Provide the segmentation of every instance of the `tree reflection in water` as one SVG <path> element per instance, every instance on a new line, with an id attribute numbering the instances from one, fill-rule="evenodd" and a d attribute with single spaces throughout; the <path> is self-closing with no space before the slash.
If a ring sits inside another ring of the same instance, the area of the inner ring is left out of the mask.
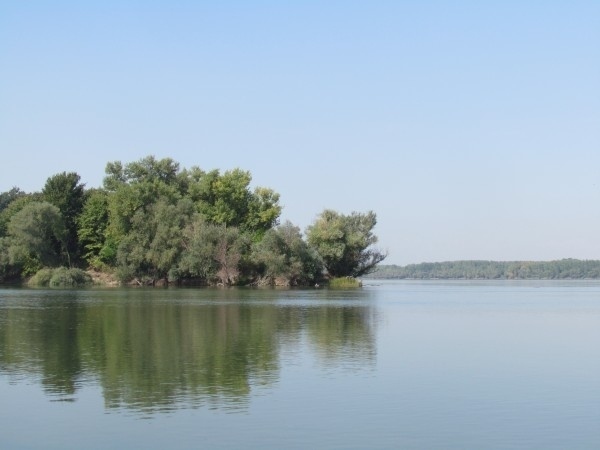
<path id="1" fill-rule="evenodd" d="M 145 290 L 84 291 L 32 291 L 31 298 L 25 296 L 26 291 L 16 291 L 20 296 L 0 307 L 0 372 L 16 378 L 37 378 L 48 394 L 67 400 L 72 399 L 79 387 L 91 382 L 101 385 L 107 409 L 124 408 L 145 412 L 204 406 L 219 408 L 244 409 L 254 388 L 272 386 L 279 378 L 282 345 L 299 344 L 303 335 L 323 365 L 340 365 L 350 360 L 355 367 L 373 367 L 376 355 L 373 308 L 363 303 L 336 303 L 320 297 L 302 302 L 302 291 L 288 291 L 287 297 L 298 298 L 298 302 L 279 302 L 277 291 L 234 290 L 215 291 L 208 301 L 204 291 L 199 299 L 190 299 L 192 290 L 152 292 Z"/>

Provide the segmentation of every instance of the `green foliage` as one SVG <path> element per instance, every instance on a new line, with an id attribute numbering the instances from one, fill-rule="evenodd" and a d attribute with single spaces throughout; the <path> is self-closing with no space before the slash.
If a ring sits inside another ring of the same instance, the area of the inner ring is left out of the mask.
<path id="1" fill-rule="evenodd" d="M 124 167 L 120 161 L 108 162 L 105 170 L 104 187 L 109 191 L 116 191 L 118 187 L 124 184 L 149 183 L 161 183 L 165 185 L 173 185 L 177 183 L 179 168 L 179 164 L 170 158 L 166 158 L 158 160 L 153 156 L 148 156 L 138 161 L 126 164 Z"/>
<path id="2" fill-rule="evenodd" d="M 122 239 L 117 252 L 117 261 L 120 271 L 121 277 L 129 277 L 134 276 L 148 278 L 154 281 L 167 277 L 169 272 L 175 269 L 182 250 L 183 238 L 183 230 L 189 221 L 193 211 L 193 205 L 189 199 L 180 200 L 176 205 L 169 204 L 166 200 L 162 199 L 156 203 L 136 211 L 131 221 L 131 228 L 128 234 Z"/>
<path id="3" fill-rule="evenodd" d="M 44 267 L 86 265 L 99 270 L 114 270 L 122 281 L 137 279 L 151 284 L 159 280 L 184 280 L 189 277 L 211 284 L 269 284 L 298 285 L 311 284 L 323 277 L 324 265 L 331 276 L 360 275 L 368 272 L 385 256 L 370 247 L 377 240 L 371 232 L 376 220 L 373 213 L 344 216 L 327 210 L 309 230 L 310 245 L 304 240 L 298 228 L 289 223 L 277 227 L 280 214 L 279 194 L 266 187 L 251 187 L 251 173 L 240 169 L 203 171 L 198 167 L 180 170 L 180 164 L 169 158 L 159 159 L 149 156 L 130 163 L 110 162 L 106 165 L 103 189 L 86 190 L 77 172 L 63 172 L 48 178 L 41 193 L 27 195 L 16 188 L 0 194 L 0 281 L 34 274 Z"/>
<path id="4" fill-rule="evenodd" d="M 115 256 L 115 252 L 121 242 L 131 230 L 134 216 L 140 209 L 144 209 L 161 200 L 174 204 L 180 199 L 179 179 L 177 173 L 180 165 L 169 158 L 158 160 L 150 156 L 139 161 L 123 165 L 119 162 L 107 163 L 104 185 L 109 194 L 107 201 L 108 213 L 108 222 L 105 233 L 105 247 L 98 252 L 105 258 Z"/>
<path id="5" fill-rule="evenodd" d="M 241 268 L 244 263 L 244 257 L 249 253 L 250 239 L 236 227 L 228 227 L 205 222 L 201 214 L 197 214 L 183 232 L 183 250 L 179 264 L 179 273 L 192 277 L 200 278 L 208 283 L 215 282 L 225 285 L 232 285 L 238 283 L 242 274 Z"/>
<path id="6" fill-rule="evenodd" d="M 78 227 L 77 231 L 80 245 L 84 252 L 83 256 L 88 263 L 93 267 L 98 267 L 113 261 L 109 256 L 107 259 L 107 253 L 102 251 L 105 246 L 106 240 L 106 230 L 108 223 L 108 192 L 101 190 L 94 190 L 86 194 L 86 200 L 81 213 L 77 219 L 77 223 Z"/>
<path id="7" fill-rule="evenodd" d="M 33 202 L 24 206 L 22 210 L 15 214 L 11 219 L 8 225 L 8 233 L 10 241 L 9 248 L 9 255 L 11 264 L 31 264 L 31 260 L 37 261 L 44 266 L 57 266 L 61 261 L 61 255 L 66 232 L 61 214 L 57 207 L 45 202 Z"/>
<path id="8" fill-rule="evenodd" d="M 4 281 L 5 279 L 10 278 L 11 272 L 11 265 L 10 261 L 9 252 L 10 240 L 4 237 L 0 237 L 0 282 Z"/>
<path id="9" fill-rule="evenodd" d="M 222 225 L 237 227 L 242 231 L 260 235 L 275 225 L 281 212 L 281 207 L 278 203 L 280 195 L 267 188 L 258 187 L 252 192 L 249 187 L 252 178 L 249 172 L 238 169 L 227 171 L 221 175 L 218 171 L 204 172 L 197 168 L 188 173 L 186 184 L 190 196 L 196 203 L 199 211 L 209 222 Z"/>
<path id="10" fill-rule="evenodd" d="M 321 257 L 330 276 L 335 277 L 349 276 L 358 277 L 373 271 L 378 263 L 385 259 L 387 255 L 371 246 L 377 242 L 377 238 L 372 231 L 376 224 L 376 214 L 371 211 L 365 214 L 353 212 L 349 216 L 341 214 L 331 210 L 325 210 L 307 230 L 308 243 L 313 246 Z"/>
<path id="11" fill-rule="evenodd" d="M 322 264 L 319 257 L 313 249 L 309 247 L 303 239 L 299 228 L 289 222 L 267 231 L 262 240 L 254 245 L 252 259 L 259 267 L 259 272 L 262 278 L 261 284 L 294 285 L 304 285 L 311 284 L 320 279 L 322 275 Z"/>
<path id="12" fill-rule="evenodd" d="M 13 187 L 11 190 L 4 192 L 0 193 L 0 212 L 7 208 L 9 204 L 13 201 L 18 198 L 27 195 L 17 187 Z"/>
<path id="13" fill-rule="evenodd" d="M 248 252 L 250 241 L 238 228 L 234 227 L 218 226 L 216 229 L 216 237 L 214 258 L 218 265 L 217 276 L 221 285 L 234 285 L 240 280 L 241 274 L 240 268 L 243 255 Z"/>
<path id="14" fill-rule="evenodd" d="M 5 208 L 0 212 L 0 237 L 7 235 L 8 231 L 8 224 L 13 216 L 25 207 L 29 203 L 36 201 L 41 201 L 40 195 L 34 194 L 25 194 L 25 195 L 16 197 L 13 200 L 6 204 Z"/>
<path id="15" fill-rule="evenodd" d="M 196 214 L 193 219 L 183 231 L 183 245 L 184 249 L 179 265 L 179 270 L 189 276 L 202 279 L 208 282 L 215 278 L 218 267 L 217 262 L 214 257 L 215 249 L 215 243 L 217 240 L 218 227 L 213 224 L 208 224 L 201 215 Z"/>
<path id="16" fill-rule="evenodd" d="M 593 279 L 600 278 L 600 261 L 588 260 L 562 259 L 564 260 L 541 262 L 521 262 L 517 261 L 509 262 L 483 261 L 459 261 L 432 263 L 411 264 L 406 266 L 386 265 L 379 266 L 375 272 L 370 275 L 374 278 L 420 279 Z"/>
<path id="17" fill-rule="evenodd" d="M 28 280 L 27 284 L 31 286 L 46 287 L 50 285 L 50 281 L 52 277 L 54 269 L 50 268 L 43 268 L 38 271 Z"/>
<path id="18" fill-rule="evenodd" d="M 86 210 L 80 221 L 80 237 L 86 237 L 87 254 L 109 264 L 114 256 L 121 278 L 139 277 L 154 280 L 161 278 L 197 277 L 226 284 L 235 284 L 240 280 L 241 270 L 248 265 L 245 259 L 249 247 L 248 236 L 258 239 L 275 224 L 281 210 L 278 193 L 266 188 L 256 188 L 253 193 L 249 189 L 250 173 L 237 169 L 221 174 L 217 171 L 205 172 L 196 167 L 179 172 L 179 165 L 169 159 L 159 160 L 150 157 L 124 165 L 119 162 L 108 163 L 104 183 L 107 194 L 108 221 L 102 233 L 89 224 L 84 227 L 84 222 L 102 223 L 102 220 L 86 220 L 95 218 L 101 209 L 97 204 L 96 214 Z"/>
<path id="19" fill-rule="evenodd" d="M 77 230 L 77 219 L 83 209 L 84 199 L 84 185 L 80 183 L 80 176 L 73 172 L 69 173 L 63 172 L 48 178 L 42 191 L 43 200 L 54 205 L 58 208 L 62 216 L 65 229 L 65 234 L 63 239 L 69 266 L 71 263 L 71 259 L 76 260 L 79 254 Z"/>
<path id="20" fill-rule="evenodd" d="M 91 276 L 81 269 L 61 267 L 58 268 L 44 268 L 37 272 L 28 282 L 29 285 L 43 287 L 77 287 L 89 285 L 93 282 Z"/>
<path id="21" fill-rule="evenodd" d="M 237 169 L 226 172 L 214 180 L 211 186 L 211 197 L 215 200 L 212 202 L 200 201 L 200 212 L 204 214 L 210 222 L 228 226 L 240 226 L 248 213 L 248 206 L 250 198 L 250 193 L 248 188 L 251 178 L 249 172 Z"/>
<path id="22" fill-rule="evenodd" d="M 248 214 L 246 222 L 243 226 L 247 231 L 254 232 L 259 238 L 268 230 L 277 225 L 282 208 L 279 204 L 280 195 L 271 189 L 262 187 L 256 187 L 250 199 L 248 207 Z"/>
<path id="23" fill-rule="evenodd" d="M 351 277 L 339 277 L 337 278 L 333 278 L 329 280 L 329 288 L 344 289 L 358 288 L 362 286 L 362 283 L 358 279 Z"/>
<path id="24" fill-rule="evenodd" d="M 92 284 L 92 280 L 91 276 L 81 269 L 60 267 L 60 268 L 55 269 L 49 284 L 50 287 L 71 287 L 84 286 Z"/>

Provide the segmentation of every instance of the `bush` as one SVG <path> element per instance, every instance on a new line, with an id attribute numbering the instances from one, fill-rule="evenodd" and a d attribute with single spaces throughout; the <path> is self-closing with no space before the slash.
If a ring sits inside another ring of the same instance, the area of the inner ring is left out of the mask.
<path id="1" fill-rule="evenodd" d="M 54 269 L 47 268 L 43 268 L 35 273 L 32 277 L 28 282 L 29 285 L 34 286 L 49 286 L 50 281 L 53 275 Z"/>
<path id="2" fill-rule="evenodd" d="M 91 284 L 92 280 L 91 276 L 81 269 L 70 269 L 62 267 L 55 270 L 50 281 L 49 286 L 54 287 L 70 287 L 83 286 Z"/>
<path id="3" fill-rule="evenodd" d="M 68 287 L 77 287 L 92 284 L 92 277 L 84 271 L 80 269 L 60 267 L 61 268 L 52 269 L 46 268 L 39 271 L 29 280 L 28 284 L 32 286 Z"/>

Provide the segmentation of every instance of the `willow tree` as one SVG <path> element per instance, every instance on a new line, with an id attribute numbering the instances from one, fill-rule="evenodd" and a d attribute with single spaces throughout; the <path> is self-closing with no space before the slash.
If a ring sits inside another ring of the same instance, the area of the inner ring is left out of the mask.
<path id="1" fill-rule="evenodd" d="M 333 277 L 351 276 L 358 277 L 372 272 L 378 263 L 384 260 L 388 255 L 373 247 L 378 240 L 373 230 L 377 222 L 375 213 L 371 211 L 364 213 L 353 212 L 349 215 L 344 215 L 332 210 L 324 210 L 312 225 L 307 228 L 307 236 L 308 242 L 319 254 L 329 275 Z"/>
<path id="2" fill-rule="evenodd" d="M 182 199 L 174 205 L 162 199 L 146 208 L 141 208 L 133 215 L 130 232 L 122 240 L 118 248 L 117 259 L 119 276 L 125 280 L 134 277 L 139 277 L 149 280 L 153 283 L 161 279 L 169 279 L 169 272 L 175 272 L 183 249 L 183 231 L 193 214 L 193 205 L 189 199 Z"/>
<path id="3" fill-rule="evenodd" d="M 288 221 L 283 224 L 267 231 L 262 240 L 253 246 L 252 258 L 257 267 L 260 278 L 259 283 L 264 284 L 286 285 L 290 286 L 314 284 L 322 275 L 322 263 L 316 251 L 308 245 L 303 239 L 299 228 Z"/>
<path id="4" fill-rule="evenodd" d="M 46 202 L 31 202 L 12 217 L 8 225 L 8 250 L 11 264 L 24 265 L 24 272 L 32 273 L 44 266 L 54 267 L 69 262 L 69 256 L 66 244 L 66 237 L 67 233 L 61 213 L 57 207 Z"/>

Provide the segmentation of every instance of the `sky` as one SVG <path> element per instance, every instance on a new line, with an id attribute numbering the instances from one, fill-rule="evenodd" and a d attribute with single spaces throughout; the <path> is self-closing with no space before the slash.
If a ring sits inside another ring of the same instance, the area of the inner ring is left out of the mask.
<path id="1" fill-rule="evenodd" d="M 101 187 L 107 161 L 132 162 L 149 155 L 172 158 L 184 167 L 227 170 L 239 167 L 252 173 L 254 186 L 269 186 L 281 195 L 282 221 L 289 220 L 304 230 L 325 207 L 342 213 L 374 211 L 377 215 L 378 246 L 389 253 L 386 263 L 399 264 L 470 259 L 507 260 L 600 259 L 600 2 L 596 1 L 290 1 L 63 1 L 0 1 L 0 193 L 16 186 L 27 192 L 40 191 L 48 177 L 61 172 L 77 172 L 87 187 Z"/>

